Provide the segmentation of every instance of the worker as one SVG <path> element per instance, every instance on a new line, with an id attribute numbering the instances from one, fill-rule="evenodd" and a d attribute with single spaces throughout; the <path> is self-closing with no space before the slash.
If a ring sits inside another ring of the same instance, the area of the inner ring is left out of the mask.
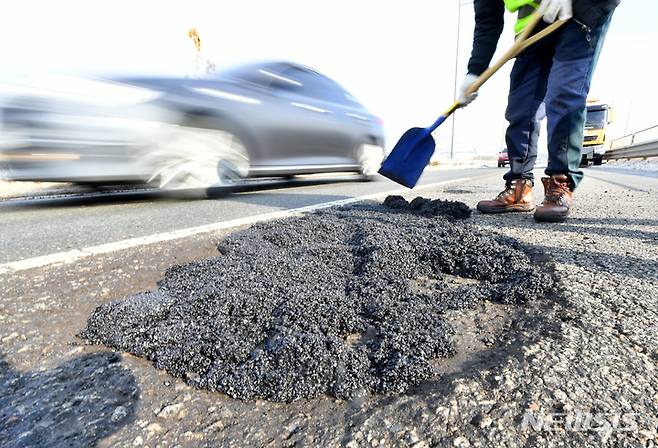
<path id="1" fill-rule="evenodd" d="M 573 193 L 584 175 L 579 169 L 586 111 L 586 102 L 593 73 L 614 11 L 620 0 L 474 0 L 475 18 L 474 41 L 467 74 L 462 84 L 459 97 L 462 107 L 477 99 L 477 93 L 465 96 L 467 89 L 488 66 L 494 53 L 503 28 L 505 7 L 512 12 L 519 12 L 514 33 L 520 34 L 536 9 L 543 18 L 534 33 L 558 19 L 568 21 L 555 32 L 527 49 L 517 57 L 510 76 L 510 87 L 505 117 L 509 124 L 506 133 L 506 139 L 510 168 L 504 176 L 506 187 L 495 199 L 479 201 L 476 208 L 483 213 L 527 212 L 534 211 L 536 221 L 559 222 L 564 220 L 572 207 Z M 542 178 L 545 194 L 542 204 L 536 208 L 532 192 L 534 183 L 533 170 L 537 155 L 537 147 L 541 119 L 547 118 L 549 160 L 545 173 L 548 177 Z"/>

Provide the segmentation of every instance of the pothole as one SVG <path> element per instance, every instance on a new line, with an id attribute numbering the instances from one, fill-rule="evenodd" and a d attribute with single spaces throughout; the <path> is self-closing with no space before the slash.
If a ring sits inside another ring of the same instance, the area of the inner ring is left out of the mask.
<path id="1" fill-rule="evenodd" d="M 499 338 L 506 334 L 506 330 L 511 324 L 513 318 L 510 305 L 487 301 L 483 301 L 472 309 L 450 310 L 444 316 L 454 332 L 452 341 L 456 349 L 453 357 L 434 360 L 432 364 L 437 375 L 456 373 L 465 369 L 470 370 L 477 364 L 486 361 L 485 357 L 490 356 L 490 351 L 497 343 Z"/>
<path id="2" fill-rule="evenodd" d="M 384 202 L 395 209 L 372 203 L 314 213 L 300 217 L 262 223 L 227 237 L 219 246 L 220 256 L 169 268 L 157 289 L 100 306 L 93 312 L 80 336 L 90 343 L 104 344 L 151 360 L 155 366 L 183 379 L 196 387 L 219 391 L 240 399 L 260 398 L 285 402 L 327 394 L 346 399 L 364 393 L 400 393 L 434 376 L 433 364 L 454 354 L 453 328 L 446 322 L 446 312 L 478 306 L 485 302 L 517 304 L 545 295 L 553 280 L 533 265 L 520 244 L 511 239 L 472 227 L 463 221 L 471 212 L 463 203 L 418 198 L 410 203 L 395 197 Z"/>

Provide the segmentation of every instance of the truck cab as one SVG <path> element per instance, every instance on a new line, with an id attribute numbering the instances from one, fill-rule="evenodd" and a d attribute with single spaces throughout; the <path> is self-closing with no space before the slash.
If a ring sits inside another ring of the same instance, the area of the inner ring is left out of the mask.
<path id="1" fill-rule="evenodd" d="M 601 165 L 603 157 L 608 145 L 607 136 L 609 129 L 609 125 L 614 121 L 614 111 L 610 105 L 601 103 L 597 100 L 588 100 L 587 111 L 581 160 L 581 165 L 587 165 L 591 162 L 595 165 Z"/>

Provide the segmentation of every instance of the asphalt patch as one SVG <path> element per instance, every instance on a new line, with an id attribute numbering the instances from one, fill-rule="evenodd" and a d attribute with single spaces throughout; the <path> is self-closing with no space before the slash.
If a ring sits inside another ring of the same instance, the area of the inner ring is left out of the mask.
<path id="1" fill-rule="evenodd" d="M 437 199 L 431 200 L 427 198 L 417 197 L 410 202 L 401 196 L 392 195 L 387 197 L 382 204 L 388 208 L 400 211 L 412 213 L 428 217 L 434 217 L 441 216 L 445 218 L 453 220 L 470 218 L 472 211 L 467 205 L 461 202 Z"/>
<path id="2" fill-rule="evenodd" d="M 227 237 L 219 245 L 220 256 L 170 268 L 155 290 L 103 305 L 94 310 L 80 336 L 90 343 L 104 344 L 151 360 L 155 366 L 185 380 L 196 387 L 219 391 L 240 399 L 260 398 L 285 402 L 327 394 L 346 400 L 367 393 L 399 393 L 435 375 L 430 361 L 454 355 L 452 331 L 443 314 L 448 310 L 472 307 L 484 300 L 507 303 L 522 303 L 544 295 L 552 284 L 552 278 L 534 266 L 521 245 L 512 239 L 477 229 L 461 220 L 471 212 L 465 204 L 419 198 L 410 203 L 389 197 L 384 204 L 368 203 L 313 213 L 299 217 L 261 223 Z M 469 281 L 454 282 L 459 276 Z"/>

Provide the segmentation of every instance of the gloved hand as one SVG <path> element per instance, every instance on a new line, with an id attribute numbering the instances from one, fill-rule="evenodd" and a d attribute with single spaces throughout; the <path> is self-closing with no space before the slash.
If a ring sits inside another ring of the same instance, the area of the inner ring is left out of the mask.
<path id="1" fill-rule="evenodd" d="M 469 72 L 464 79 L 458 91 L 458 95 L 460 106 L 458 107 L 465 107 L 476 99 L 478 95 L 477 91 L 466 96 L 465 95 L 467 90 L 475 80 L 479 77 Z"/>
<path id="2" fill-rule="evenodd" d="M 568 20 L 573 16 L 572 5 L 572 0 L 542 0 L 538 12 L 543 16 L 543 20 L 547 23 L 553 23 L 557 18 L 561 20 Z"/>

